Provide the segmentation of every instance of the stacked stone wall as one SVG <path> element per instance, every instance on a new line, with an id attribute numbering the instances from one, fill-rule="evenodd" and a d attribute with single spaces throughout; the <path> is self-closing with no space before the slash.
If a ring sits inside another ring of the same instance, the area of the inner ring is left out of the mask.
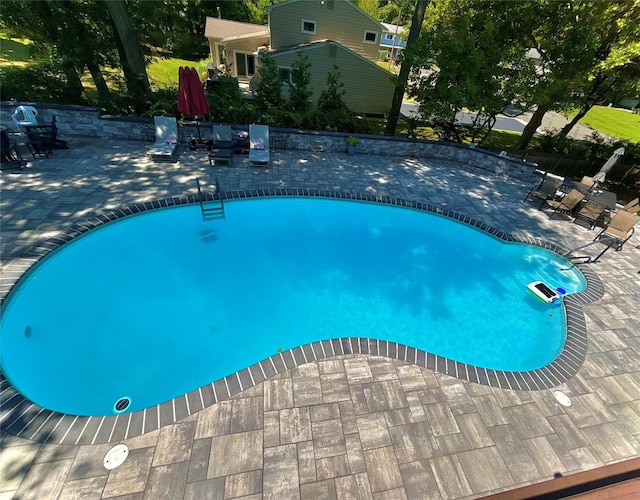
<path id="1" fill-rule="evenodd" d="M 535 167 L 535 163 L 529 163 L 484 150 L 447 142 L 358 134 L 359 141 L 356 148 L 357 153 L 424 158 L 438 158 L 465 165 L 471 165 L 498 174 L 514 174 L 513 170 L 522 167 Z M 145 117 L 132 117 L 100 116 L 98 108 L 79 106 L 36 103 L 24 103 L 35 106 L 39 113 L 38 118 L 42 124 L 50 123 L 54 114 L 60 137 L 64 139 L 75 136 L 96 137 L 108 139 L 137 140 L 153 137 L 153 119 Z M 346 152 L 346 140 L 349 135 L 343 133 L 271 128 L 270 133 L 273 139 L 278 139 L 279 146 L 289 150 L 340 153 Z M 2 124 L 17 132 L 11 117 L 16 107 L 22 103 L 10 102 L 1 102 L 0 107 L 0 119 Z M 185 141 L 199 137 L 195 123 L 182 124 L 182 137 Z M 200 128 L 201 137 L 205 140 L 211 137 L 211 123 L 201 121 Z M 245 125 L 233 125 L 236 132 L 249 130 Z"/>

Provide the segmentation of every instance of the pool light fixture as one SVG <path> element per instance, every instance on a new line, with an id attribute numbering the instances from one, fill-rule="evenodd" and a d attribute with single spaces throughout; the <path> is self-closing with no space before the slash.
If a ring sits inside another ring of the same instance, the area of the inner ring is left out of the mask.
<path id="1" fill-rule="evenodd" d="M 124 444 L 118 444 L 112 448 L 106 453 L 104 457 L 103 462 L 104 467 L 108 470 L 112 470 L 122 465 L 128 456 L 129 452 L 128 447 Z"/>
<path id="2" fill-rule="evenodd" d="M 553 394 L 557 402 L 561 405 L 565 407 L 569 407 L 572 406 L 572 403 L 568 395 L 567 396 L 564 392 L 557 390 L 552 393 Z"/>

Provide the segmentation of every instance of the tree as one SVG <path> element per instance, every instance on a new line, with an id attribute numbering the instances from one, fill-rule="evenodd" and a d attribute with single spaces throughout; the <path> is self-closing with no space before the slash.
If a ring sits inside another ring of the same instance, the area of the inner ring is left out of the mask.
<path id="1" fill-rule="evenodd" d="M 413 65 L 413 59 L 414 55 L 412 51 L 415 42 L 419 36 L 426 9 L 428 4 L 428 0 L 417 0 L 416 3 L 406 47 L 402 53 L 402 60 L 400 72 L 397 77 L 395 89 L 385 130 L 385 135 L 394 135 L 396 130 L 403 98 L 410 71 Z"/>
<path id="2" fill-rule="evenodd" d="M 130 71 L 129 77 L 127 80 L 127 86 L 130 93 L 134 98 L 141 99 L 150 91 L 150 87 L 145 65 L 144 56 L 139 42 L 127 12 L 125 4 L 123 0 L 109 0 L 106 3 L 126 57 L 126 64 Z"/>
<path id="3" fill-rule="evenodd" d="M 85 67 L 89 69 L 101 98 L 108 99 L 109 91 L 100 69 L 100 64 L 104 64 L 108 59 L 108 29 L 103 21 L 105 11 L 101 5 L 83 0 L 77 0 L 72 2 L 59 2 L 45 1 L 37 2 L 17 1 L 5 2 L 2 19 L 2 26 L 11 32 L 32 40 L 36 51 L 51 54 L 52 62 L 65 72 L 68 88 L 67 95 L 71 97 L 71 102 L 83 102 L 83 88 L 80 77 Z"/>
<path id="4" fill-rule="evenodd" d="M 533 66 L 524 58 L 525 46 L 518 42 L 519 27 L 511 25 L 510 6 L 503 2 L 490 2 L 479 4 L 473 0 L 438 0 L 430 4 L 426 21 L 421 35 L 414 45 L 414 68 L 407 92 L 418 101 L 423 120 L 431 122 L 441 139 L 462 142 L 471 131 L 471 142 L 480 144 L 495 124 L 497 114 L 517 98 L 527 80 L 521 81 L 522 75 L 533 73 Z M 457 124 L 459 113 L 464 110 L 470 112 L 471 123 L 461 126 Z"/>
<path id="5" fill-rule="evenodd" d="M 282 92 L 282 81 L 279 69 L 273 57 L 267 52 L 262 52 L 259 57 L 260 66 L 257 73 L 257 84 L 254 102 L 257 108 L 263 115 L 262 120 L 268 123 L 277 121 L 276 115 L 281 111 L 284 103 Z"/>
<path id="6" fill-rule="evenodd" d="M 243 0 L 243 2 L 246 7 L 248 11 L 249 17 L 249 22 L 256 24 L 266 24 L 267 20 L 267 13 L 266 8 L 282 0 Z"/>
<path id="7" fill-rule="evenodd" d="M 317 107 L 320 112 L 331 114 L 335 113 L 348 112 L 348 108 L 342 97 L 347 93 L 344 89 L 344 84 L 340 80 L 340 74 L 338 66 L 334 65 L 333 70 L 327 74 L 327 85 L 321 92 L 318 99 Z"/>
<path id="8" fill-rule="evenodd" d="M 605 38 L 612 39 L 616 37 L 613 32 L 619 29 L 623 31 L 619 36 L 620 42 L 612 46 L 605 59 L 597 63 L 593 70 L 586 75 L 581 89 L 574 90 L 574 94 L 578 95 L 577 102 L 579 106 L 579 111 L 569 123 L 558 134 L 558 138 L 565 138 L 572 129 L 588 112 L 594 105 L 604 105 L 626 97 L 640 95 L 640 21 L 637 10 L 630 9 L 620 15 L 616 23 L 608 25 L 612 32 Z M 606 49 L 599 54 L 599 58 L 605 57 Z"/>
<path id="9" fill-rule="evenodd" d="M 542 58 L 542 63 L 530 89 L 529 97 L 536 108 L 531 119 L 525 128 L 516 146 L 520 150 L 526 149 L 547 110 L 566 111 L 578 105 L 588 106 L 601 89 L 606 89 L 605 63 L 613 51 L 637 38 L 640 21 L 640 4 L 634 1 L 614 0 L 608 2 L 592 1 L 575 2 L 571 1 L 546 2 L 540 0 L 533 2 L 522 2 L 513 5 L 513 15 L 528 20 L 524 34 L 531 48 L 536 48 Z M 583 102 L 579 102 L 582 94 Z"/>
<path id="10" fill-rule="evenodd" d="M 308 56 L 299 51 L 297 59 L 292 62 L 291 67 L 291 80 L 288 98 L 292 112 L 304 112 L 308 109 L 310 97 L 313 95 L 313 91 L 310 87 L 311 75 L 309 71 L 311 65 L 308 60 Z"/>

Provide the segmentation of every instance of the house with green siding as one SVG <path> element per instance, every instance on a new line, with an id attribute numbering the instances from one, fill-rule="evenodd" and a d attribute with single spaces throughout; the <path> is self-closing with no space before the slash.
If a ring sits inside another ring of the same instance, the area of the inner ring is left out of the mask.
<path id="1" fill-rule="evenodd" d="M 268 26 L 264 26 L 207 17 L 205 35 L 209 41 L 213 65 L 218 66 L 226 62 L 232 74 L 242 81 L 250 81 L 257 71 L 258 55 L 262 50 L 268 50 L 280 68 L 285 94 L 289 83 L 291 65 L 300 52 L 309 58 L 314 103 L 326 85 L 327 75 L 337 65 L 346 92 L 344 98 L 347 105 L 352 111 L 363 114 L 382 115 L 389 111 L 394 90 L 393 75 L 376 64 L 383 26 L 348 0 L 288 0 L 268 8 Z"/>

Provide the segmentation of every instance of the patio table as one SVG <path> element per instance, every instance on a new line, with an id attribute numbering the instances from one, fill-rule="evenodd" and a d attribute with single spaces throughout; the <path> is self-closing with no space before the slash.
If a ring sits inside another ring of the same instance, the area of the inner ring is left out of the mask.
<path id="1" fill-rule="evenodd" d="M 609 191 L 596 189 L 590 191 L 586 185 L 570 179 L 566 179 L 559 190 L 563 193 L 567 193 L 572 189 L 576 189 L 585 195 L 585 200 L 590 200 L 606 206 L 608 210 L 615 210 L 616 208 L 617 197 L 615 193 Z"/>

